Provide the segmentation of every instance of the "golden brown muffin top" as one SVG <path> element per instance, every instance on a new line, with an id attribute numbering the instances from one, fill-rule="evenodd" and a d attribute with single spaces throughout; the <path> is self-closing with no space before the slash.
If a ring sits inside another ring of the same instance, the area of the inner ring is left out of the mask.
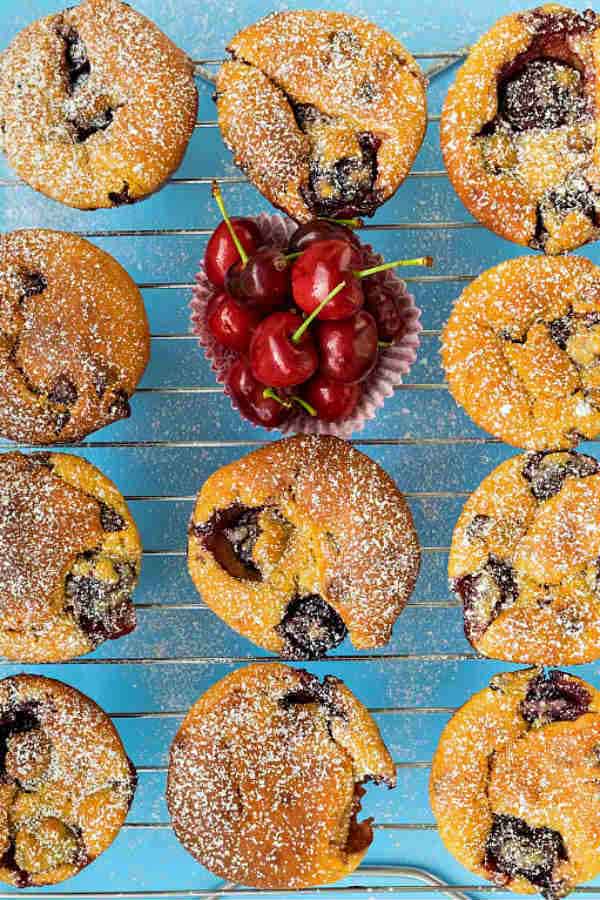
<path id="1" fill-rule="evenodd" d="M 129 276 L 113 258 L 84 239 L 70 233 L 38 229 L 30 229 L 0 235 L 0 433 L 14 440 L 42 443 L 80 440 L 85 434 L 130 414 L 128 401 L 144 371 L 149 355 L 148 323 L 141 294 Z"/>
<path id="2" fill-rule="evenodd" d="M 0 680 L 0 767 L 3 773 L 0 788 L 0 880 L 19 887 L 57 883 L 72 876 L 102 853 L 115 838 L 126 817 L 136 786 L 135 770 L 127 757 L 120 739 L 110 719 L 93 701 L 73 688 L 57 681 L 34 675 L 19 675 Z"/>
<path id="3" fill-rule="evenodd" d="M 309 673 L 277 664 L 259 664 L 234 672 L 211 687 L 189 711 L 174 742 L 171 753 L 167 798 L 176 834 L 188 850 L 215 874 L 248 886 L 298 888 L 336 880 L 354 870 L 372 841 L 370 823 L 356 823 L 364 779 L 372 779 L 394 786 L 396 769 L 367 710 L 338 679 L 328 677 L 322 683 Z"/>

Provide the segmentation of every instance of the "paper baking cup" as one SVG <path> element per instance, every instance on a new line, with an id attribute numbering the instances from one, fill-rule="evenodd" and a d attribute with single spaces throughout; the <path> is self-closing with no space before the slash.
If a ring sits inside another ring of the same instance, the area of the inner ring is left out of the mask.
<path id="1" fill-rule="evenodd" d="M 408 292 L 405 282 L 392 271 L 385 271 L 370 277 L 371 284 L 376 281 L 392 290 L 400 300 L 404 311 L 405 333 L 401 340 L 380 351 L 376 367 L 362 385 L 363 392 L 359 403 L 352 416 L 341 422 L 325 422 L 300 410 L 276 429 L 284 434 L 300 433 L 327 434 L 347 438 L 363 429 L 366 422 L 372 419 L 408 373 L 416 360 L 422 328 L 420 321 L 421 311 L 416 305 L 414 297 Z M 202 262 L 195 281 L 190 304 L 192 327 L 219 383 L 224 386 L 227 374 L 237 355 L 223 347 L 214 339 L 207 325 L 207 305 L 215 290 L 206 277 Z M 297 226 L 294 222 L 281 216 L 263 213 L 254 219 L 260 230 L 264 244 L 285 248 Z M 383 262 L 382 257 L 375 253 L 370 245 L 362 244 L 366 268 Z M 236 402 L 229 394 L 232 407 L 237 410 Z"/>

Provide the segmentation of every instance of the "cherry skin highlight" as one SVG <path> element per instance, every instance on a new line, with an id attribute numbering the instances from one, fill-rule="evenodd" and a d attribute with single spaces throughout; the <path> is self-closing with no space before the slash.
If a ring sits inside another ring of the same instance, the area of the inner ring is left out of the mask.
<path id="1" fill-rule="evenodd" d="M 311 335 L 306 331 L 298 341 L 291 339 L 302 323 L 301 317 L 292 312 L 276 312 L 266 318 L 258 325 L 251 340 L 249 357 L 253 374 L 256 379 L 275 388 L 295 386 L 308 380 L 318 368 L 318 357 L 314 341 Z"/>
<path id="2" fill-rule="evenodd" d="M 378 353 L 378 336 L 376 323 L 372 315 L 365 310 L 359 310 L 354 317 L 334 322 L 320 322 L 316 333 L 320 359 L 320 373 L 326 378 L 347 384 L 359 383 L 368 376 L 376 364 Z"/>
<path id="3" fill-rule="evenodd" d="M 228 293 L 266 312 L 288 305 L 291 293 L 290 264 L 281 250 L 274 247 L 263 246 L 250 255 L 245 265 L 238 258 L 229 269 L 225 277 L 225 286 Z"/>
<path id="4" fill-rule="evenodd" d="M 322 219 L 314 219 L 299 226 L 292 235 L 288 247 L 288 252 L 293 253 L 303 251 L 316 242 L 333 239 L 346 241 L 360 249 L 360 242 L 353 230 L 342 224 Z"/>
<path id="5" fill-rule="evenodd" d="M 255 379 L 248 361 L 241 357 L 232 366 L 227 376 L 226 383 L 226 389 L 235 401 L 242 415 L 255 424 L 265 427 L 276 427 L 283 423 L 290 415 L 290 408 L 271 398 L 262 396 L 267 387 Z"/>
<path id="6" fill-rule="evenodd" d="M 211 333 L 219 343 L 231 350 L 241 354 L 246 353 L 249 347 L 252 334 L 261 319 L 260 313 L 226 293 L 221 292 L 213 297 L 210 301 L 207 308 L 207 323 Z"/>
<path id="7" fill-rule="evenodd" d="M 338 421 L 349 417 L 355 409 L 361 396 L 361 387 L 357 384 L 344 384 L 328 379 L 322 373 L 318 372 L 315 376 L 303 386 L 302 396 L 314 409 L 318 417 L 325 421 Z"/>
<path id="8" fill-rule="evenodd" d="M 363 305 L 364 299 L 363 289 L 360 281 L 353 272 L 361 270 L 362 260 L 359 249 L 348 242 L 339 240 L 327 240 L 313 243 L 292 265 L 292 292 L 295 303 L 305 312 L 311 314 L 339 283 L 345 282 L 344 288 L 319 313 L 318 318 L 322 320 L 335 320 L 347 318 L 352 315 Z"/>
<path id="9" fill-rule="evenodd" d="M 220 289 L 224 287 L 226 274 L 229 269 L 240 257 L 225 221 L 222 221 L 210 237 L 206 248 L 204 260 L 204 270 L 210 282 L 216 287 Z M 261 236 L 257 224 L 250 219 L 239 217 L 231 219 L 234 230 L 246 252 L 250 254 L 254 253 L 261 244 Z"/>

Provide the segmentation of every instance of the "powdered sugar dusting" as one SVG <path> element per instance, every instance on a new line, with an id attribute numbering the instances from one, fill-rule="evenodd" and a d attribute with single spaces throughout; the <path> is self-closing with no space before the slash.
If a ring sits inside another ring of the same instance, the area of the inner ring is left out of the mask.
<path id="1" fill-rule="evenodd" d="M 270 201 L 301 222 L 314 214 L 353 212 L 369 215 L 393 194 L 408 173 L 424 137 L 426 106 L 423 77 L 415 61 L 399 43 L 378 27 L 349 15 L 320 11 L 294 11 L 273 14 L 239 33 L 228 46 L 236 62 L 224 64 L 217 78 L 219 121 L 225 141 L 233 151 L 239 164 Z"/>
<path id="2" fill-rule="evenodd" d="M 67 685 L 37 676 L 21 675 L 0 681 L 0 722 L 3 776 L 0 794 L 0 838 L 4 849 L 0 862 L 0 880 L 19 886 L 53 884 L 73 875 L 103 852 L 115 838 L 126 817 L 135 790 L 136 778 L 117 733 L 106 714 L 87 697 Z"/>
<path id="3" fill-rule="evenodd" d="M 569 448 L 577 445 L 581 439 L 594 438 L 600 431 L 600 272 L 590 261 L 579 257 L 549 258 L 526 257 L 503 263 L 479 276 L 463 293 L 457 302 L 443 333 L 442 359 L 451 393 L 464 407 L 478 425 L 511 444 L 529 449 Z"/>
<path id="4" fill-rule="evenodd" d="M 114 486 L 86 461 L 73 456 L 42 454 L 27 456 L 12 453 L 0 455 L 0 607 L 2 623 L 0 630 L 0 652 L 12 659 L 38 661 L 54 661 L 71 658 L 87 652 L 108 637 L 116 637 L 119 631 L 129 631 L 135 626 L 135 614 L 129 598 L 139 575 L 141 549 L 136 529 L 123 499 Z"/>
<path id="5" fill-rule="evenodd" d="M 344 442 L 331 437 L 298 437 L 272 444 L 219 471 L 209 478 L 199 495 L 190 530 L 190 571 L 205 600 L 225 621 L 261 645 L 279 652 L 285 647 L 278 628 L 294 596 L 317 593 L 340 614 L 357 649 L 384 645 L 389 640 L 392 627 L 413 589 L 419 567 L 420 551 L 409 508 L 391 479 L 373 461 Z M 270 507 L 291 525 L 272 566 L 259 582 L 231 577 L 201 542 L 201 529 L 216 509 L 224 509 L 237 502 L 248 508 Z"/>
<path id="6" fill-rule="evenodd" d="M 455 529 L 449 561 L 449 572 L 454 589 L 463 602 L 466 634 L 477 650 L 492 658 L 540 664 L 576 664 L 600 659 L 600 478 L 598 463 L 593 458 L 572 452 L 520 455 L 505 462 L 487 476 L 467 502 Z"/>
<path id="7" fill-rule="evenodd" d="M 85 0 L 76 7 L 38 21 L 24 29 L 0 57 L 0 122 L 2 126 L 2 145 L 11 165 L 26 182 L 54 199 L 86 210 L 132 202 L 159 188 L 180 163 L 193 130 L 198 102 L 191 61 L 150 21 L 120 0 Z"/>
<path id="8" fill-rule="evenodd" d="M 214 685 L 190 711 L 172 747 L 167 796 L 175 830 L 187 849 L 214 873 L 249 886 L 297 888 L 331 881 L 347 875 L 357 866 L 372 839 L 369 825 L 355 823 L 364 778 L 395 782 L 393 764 L 369 715 L 338 679 L 325 679 L 323 684 L 305 672 L 278 665 L 262 666 L 241 670 Z"/>
<path id="9" fill-rule="evenodd" d="M 475 45 L 446 98 L 441 125 L 441 141 L 448 173 L 466 207 L 490 229 L 515 242 L 556 254 L 570 250 L 598 238 L 597 216 L 600 186 L 595 165 L 598 17 L 591 9 L 581 14 L 562 7 L 547 6 L 524 13 L 514 13 L 498 21 Z"/>
<path id="10" fill-rule="evenodd" d="M 129 414 L 128 400 L 143 373 L 149 356 L 148 324 L 141 295 L 129 276 L 114 259 L 83 239 L 67 233 L 34 229 L 5 234 L 0 241 L 0 431 L 10 439 L 43 443 L 81 439 L 85 434 Z"/>

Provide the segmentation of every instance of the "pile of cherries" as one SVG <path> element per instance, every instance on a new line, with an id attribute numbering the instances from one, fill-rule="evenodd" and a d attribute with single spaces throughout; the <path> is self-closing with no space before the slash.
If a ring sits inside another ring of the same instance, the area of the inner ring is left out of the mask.
<path id="1" fill-rule="evenodd" d="M 361 398 L 361 384 L 375 367 L 380 349 L 400 340 L 405 328 L 401 305 L 395 293 L 375 280 L 369 288 L 369 276 L 401 265 L 432 265 L 431 258 L 392 262 L 365 269 L 362 245 L 346 222 L 316 219 L 296 228 L 286 249 L 264 245 L 256 222 L 249 218 L 227 216 L 219 187 L 213 183 L 213 194 L 224 219 L 209 238 L 204 260 L 205 273 L 214 289 L 207 306 L 207 325 L 215 340 L 238 355 L 226 376 L 226 387 L 242 414 L 253 423 L 267 427 L 277 427 L 300 408 L 325 421 L 340 421 L 350 416 Z"/>

